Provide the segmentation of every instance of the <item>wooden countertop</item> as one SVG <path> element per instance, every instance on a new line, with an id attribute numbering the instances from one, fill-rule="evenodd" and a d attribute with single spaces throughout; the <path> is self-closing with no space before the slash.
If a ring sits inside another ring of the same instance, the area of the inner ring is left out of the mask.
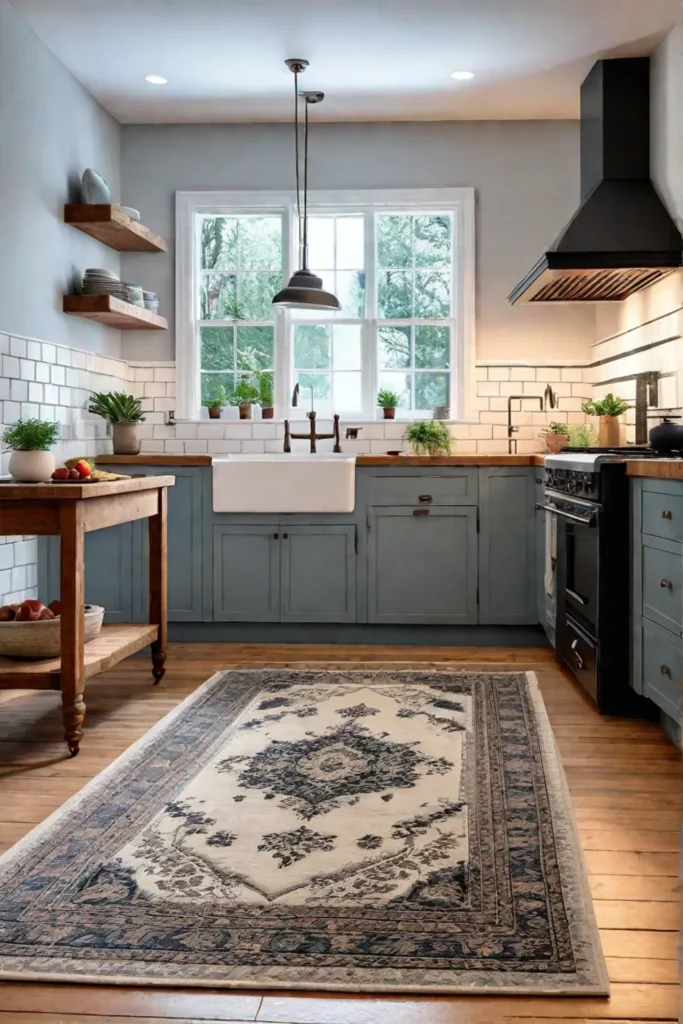
<path id="1" fill-rule="evenodd" d="M 525 455 L 521 454 L 462 454 L 439 457 L 402 455 L 398 456 L 379 455 L 357 455 L 356 464 L 360 466 L 403 466 L 418 467 L 441 466 L 470 466 L 515 465 L 525 466 L 536 465 L 544 465 L 545 456 L 540 454 Z"/>
<path id="2" fill-rule="evenodd" d="M 683 480 L 683 459 L 675 459 L 653 459 L 627 460 L 627 475 L 632 477 Z"/>
<path id="3" fill-rule="evenodd" d="M 543 454 L 522 455 L 465 453 L 441 457 L 411 456 L 398 456 L 359 454 L 356 458 L 356 464 L 360 466 L 407 466 L 414 467 L 445 466 L 530 465 L 543 466 L 545 458 Z M 95 459 L 96 463 L 104 465 L 136 465 L 171 467 L 176 466 L 212 466 L 212 455 L 186 455 L 180 454 L 142 453 L 136 456 L 112 455 L 100 455 Z"/>
<path id="4" fill-rule="evenodd" d="M 100 455 L 95 458 L 95 463 L 105 465 L 117 464 L 121 465 L 170 466 L 212 466 L 212 456 L 200 454 L 188 455 L 180 454 L 142 453 L 138 455 Z"/>
<path id="5" fill-rule="evenodd" d="M 90 499 L 152 490 L 175 485 L 175 476 L 140 476 L 125 480 L 95 483 L 50 483 L 36 484 L 7 482 L 0 482 L 0 500 L 19 501 L 33 500 L 41 502 Z"/>

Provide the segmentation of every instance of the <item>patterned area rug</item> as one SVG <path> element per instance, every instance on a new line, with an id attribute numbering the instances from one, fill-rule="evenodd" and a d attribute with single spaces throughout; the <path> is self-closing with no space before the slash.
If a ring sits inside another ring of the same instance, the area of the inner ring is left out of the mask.
<path id="1" fill-rule="evenodd" d="M 422 671 L 317 671 L 255 670 L 218 673 L 67 804 L 0 859 L 0 977 L 112 983 L 375 991 L 532 994 L 608 994 L 608 983 L 565 780 L 535 677 L 525 673 L 483 674 Z"/>

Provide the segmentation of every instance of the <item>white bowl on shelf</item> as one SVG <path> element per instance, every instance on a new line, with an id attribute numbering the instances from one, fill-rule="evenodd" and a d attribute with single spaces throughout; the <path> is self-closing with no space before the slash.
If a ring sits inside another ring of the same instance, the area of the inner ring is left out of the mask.
<path id="1" fill-rule="evenodd" d="M 16 621 L 0 622 L 0 656 L 28 659 L 44 659 L 59 656 L 61 647 L 60 634 L 61 617 L 57 616 L 53 619 L 30 621 Z M 84 640 L 86 644 L 97 637 L 101 630 L 105 610 L 103 606 L 85 605 L 85 619 Z"/>

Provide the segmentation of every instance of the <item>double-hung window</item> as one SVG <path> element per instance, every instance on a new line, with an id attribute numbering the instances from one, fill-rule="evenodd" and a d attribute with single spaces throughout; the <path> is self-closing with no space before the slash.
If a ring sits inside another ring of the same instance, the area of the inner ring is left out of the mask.
<path id="1" fill-rule="evenodd" d="M 312 401 L 320 416 L 337 412 L 346 417 L 375 419 L 378 389 L 389 389 L 398 396 L 398 416 L 410 418 L 449 414 L 453 419 L 464 415 L 465 379 L 474 351 L 474 202 L 472 189 L 314 193 L 309 198 L 309 266 L 340 299 L 340 312 L 276 309 L 270 300 L 298 265 L 296 196 L 289 193 L 178 193 L 177 335 L 178 416 L 196 419 L 202 405 L 221 384 L 229 395 L 241 378 L 271 380 L 278 416 L 290 416 L 292 391 L 298 383 L 302 407 Z"/>

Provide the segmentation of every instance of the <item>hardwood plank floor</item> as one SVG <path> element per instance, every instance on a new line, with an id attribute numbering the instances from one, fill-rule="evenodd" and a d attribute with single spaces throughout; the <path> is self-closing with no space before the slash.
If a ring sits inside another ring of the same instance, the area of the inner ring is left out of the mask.
<path id="1" fill-rule="evenodd" d="M 601 718 L 580 688 L 556 665 L 553 652 L 543 649 L 461 648 L 414 648 L 326 645 L 246 645 L 171 644 L 164 683 L 153 688 L 147 659 L 131 659 L 88 683 L 86 732 L 79 757 L 67 760 L 62 742 L 58 694 L 44 692 L 0 698 L 0 850 L 6 849 L 69 798 L 217 669 L 238 666 L 345 667 L 445 667 L 536 671 L 566 770 L 584 849 L 612 988 L 611 999 L 520 997 L 387 998 L 214 991 L 18 983 L 0 984 L 0 1024 L 206 1024 L 210 1021 L 257 1021 L 261 1024 L 475 1024 L 530 1024 L 546 1019 L 554 1023 L 675 1021 L 678 1017 L 679 828 L 681 813 L 681 771 L 679 754 L 654 723 Z"/>

